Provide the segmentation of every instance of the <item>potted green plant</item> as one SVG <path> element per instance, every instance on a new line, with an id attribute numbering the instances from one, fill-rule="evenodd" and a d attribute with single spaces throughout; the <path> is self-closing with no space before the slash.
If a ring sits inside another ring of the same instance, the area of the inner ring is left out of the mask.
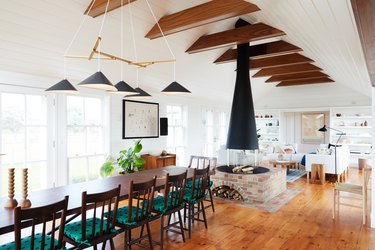
<path id="1" fill-rule="evenodd" d="M 141 140 L 136 140 L 133 147 L 128 148 L 130 149 L 121 150 L 117 159 L 112 156 L 107 157 L 106 162 L 101 166 L 100 171 L 100 175 L 103 177 L 108 176 L 117 168 L 119 169 L 119 173 L 122 174 L 137 172 L 142 170 L 142 166 L 144 163 L 144 159 L 137 155 L 141 152 L 142 148 Z"/>

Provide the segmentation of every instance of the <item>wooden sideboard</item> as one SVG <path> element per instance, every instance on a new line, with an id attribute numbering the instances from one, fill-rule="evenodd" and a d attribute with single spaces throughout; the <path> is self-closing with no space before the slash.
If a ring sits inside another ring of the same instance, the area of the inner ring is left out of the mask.
<path id="1" fill-rule="evenodd" d="M 145 162 L 142 166 L 145 170 L 148 169 L 152 169 L 159 168 L 167 166 L 175 166 L 176 164 L 176 154 L 168 154 L 165 156 L 155 156 L 148 154 L 144 154 L 140 156 L 145 160 Z"/>

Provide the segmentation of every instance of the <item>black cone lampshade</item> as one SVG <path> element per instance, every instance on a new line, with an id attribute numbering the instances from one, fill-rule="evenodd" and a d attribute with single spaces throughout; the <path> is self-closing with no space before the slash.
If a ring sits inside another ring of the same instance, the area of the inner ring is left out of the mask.
<path id="1" fill-rule="evenodd" d="M 72 94 L 74 94 L 79 93 L 77 89 L 66 79 L 63 80 L 59 82 L 47 89 L 45 91 L 53 93 Z"/>
<path id="2" fill-rule="evenodd" d="M 82 83 L 77 84 L 81 87 L 85 87 L 98 89 L 111 91 L 115 91 L 117 90 L 107 78 L 101 71 L 98 71 L 81 82 Z"/>
<path id="3" fill-rule="evenodd" d="M 139 93 L 138 94 L 130 95 L 125 96 L 125 98 L 131 97 L 131 98 L 135 97 L 134 98 L 151 97 L 152 96 L 140 88 L 138 87 L 133 90 L 135 90 Z"/>
<path id="4" fill-rule="evenodd" d="M 190 91 L 178 83 L 179 82 L 174 81 L 164 89 L 161 92 L 165 94 L 174 95 L 188 94 L 191 93 Z"/>
<path id="5" fill-rule="evenodd" d="M 327 129 L 325 124 L 323 127 L 318 130 L 318 131 L 323 132 L 327 132 Z"/>
<path id="6" fill-rule="evenodd" d="M 113 94 L 129 95 L 138 94 L 138 92 L 133 88 L 125 82 L 123 81 L 119 81 L 115 86 L 115 89 L 116 87 L 117 91 L 108 91 Z"/>
<path id="7" fill-rule="evenodd" d="M 249 66 L 249 43 L 237 45 L 237 66 L 235 87 L 230 118 L 226 149 L 251 150 L 255 150 L 259 148 L 258 143 L 257 133 L 251 87 L 250 83 Z M 241 18 L 236 24 L 236 27 L 243 24 Z"/>

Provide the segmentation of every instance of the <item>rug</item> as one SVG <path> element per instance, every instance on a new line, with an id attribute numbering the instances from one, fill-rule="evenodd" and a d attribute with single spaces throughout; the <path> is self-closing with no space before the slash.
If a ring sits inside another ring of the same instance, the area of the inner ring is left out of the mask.
<path id="1" fill-rule="evenodd" d="M 303 176 L 306 175 L 306 171 L 305 170 L 295 169 L 290 169 L 289 172 L 286 177 L 287 182 L 293 182 L 297 180 Z"/>
<path id="2" fill-rule="evenodd" d="M 238 201 L 221 198 L 215 197 L 215 199 L 217 199 L 221 201 L 231 203 L 240 206 L 256 209 L 263 210 L 272 213 L 276 212 L 286 204 L 292 199 L 300 193 L 301 193 L 303 189 L 301 188 L 288 186 L 285 192 L 282 193 L 268 201 L 264 203 L 260 203 L 248 202 Z"/>

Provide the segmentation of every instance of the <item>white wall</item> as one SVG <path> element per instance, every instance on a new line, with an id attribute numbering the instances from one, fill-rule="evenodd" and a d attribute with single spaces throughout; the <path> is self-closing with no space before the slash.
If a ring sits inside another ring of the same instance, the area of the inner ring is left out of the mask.
<path id="1" fill-rule="evenodd" d="M 202 154 L 204 143 L 204 132 L 202 128 L 202 108 L 214 108 L 220 110 L 229 111 L 231 106 L 227 103 L 219 102 L 215 103 L 211 102 L 204 102 L 200 100 L 186 97 L 181 97 L 153 94 L 154 98 L 139 100 L 142 101 L 159 103 L 159 117 L 166 117 L 166 105 L 186 105 L 188 114 L 187 121 L 187 140 L 186 144 L 187 146 L 185 154 L 185 164 L 187 166 L 190 155 Z M 116 154 L 119 150 L 133 146 L 133 139 L 122 139 L 122 97 L 115 96 L 111 96 L 111 146 L 110 150 L 111 154 Z M 164 149 L 166 149 L 166 136 L 162 136 L 158 138 L 148 138 L 142 139 L 143 153 L 159 153 Z"/>
<path id="2" fill-rule="evenodd" d="M 298 147 L 297 152 L 315 152 L 319 145 L 320 144 L 302 144 L 302 131 L 301 126 L 302 122 L 301 119 L 303 113 L 325 113 L 325 124 L 329 125 L 329 113 L 326 111 L 312 111 L 310 110 L 305 112 L 281 112 L 281 118 L 282 128 L 281 132 L 286 143 L 296 143 Z M 325 135 L 325 143 L 329 143 L 329 135 L 327 132 Z"/>

